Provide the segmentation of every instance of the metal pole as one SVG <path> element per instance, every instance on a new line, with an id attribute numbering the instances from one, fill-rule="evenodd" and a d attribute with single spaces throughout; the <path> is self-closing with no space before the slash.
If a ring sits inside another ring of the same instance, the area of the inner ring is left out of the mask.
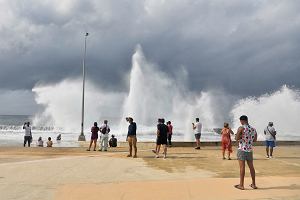
<path id="1" fill-rule="evenodd" d="M 81 132 L 78 139 L 80 141 L 86 141 L 84 133 L 84 114 L 85 98 L 85 66 L 86 52 L 86 48 L 87 36 L 90 34 L 88 33 L 85 34 L 84 47 L 83 63 L 82 67 L 83 75 L 82 73 L 83 78 L 82 93 L 82 105 L 81 122 Z"/>

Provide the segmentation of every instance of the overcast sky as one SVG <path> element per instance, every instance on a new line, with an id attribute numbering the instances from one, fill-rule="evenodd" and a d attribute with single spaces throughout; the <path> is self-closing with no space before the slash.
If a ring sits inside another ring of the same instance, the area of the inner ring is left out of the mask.
<path id="1" fill-rule="evenodd" d="M 1 106 L 0 114 L 29 114 L 37 109 L 31 90 L 38 83 L 55 83 L 68 78 L 77 77 L 81 75 L 82 50 L 85 31 L 89 32 L 88 43 L 87 68 L 87 77 L 106 89 L 122 91 L 129 89 L 124 87 L 125 77 L 129 73 L 131 65 L 131 57 L 137 44 L 141 45 L 148 60 L 156 64 L 171 76 L 175 76 L 181 67 L 185 67 L 189 75 L 189 88 L 193 91 L 198 91 L 221 87 L 230 94 L 239 96 L 258 95 L 275 90 L 285 84 L 300 88 L 300 2 L 296 0 L 253 0 L 249 1 L 233 0 L 143 0 L 45 0 L 41 1 L 31 0 L 0 0 L 0 103 L 6 106 Z"/>

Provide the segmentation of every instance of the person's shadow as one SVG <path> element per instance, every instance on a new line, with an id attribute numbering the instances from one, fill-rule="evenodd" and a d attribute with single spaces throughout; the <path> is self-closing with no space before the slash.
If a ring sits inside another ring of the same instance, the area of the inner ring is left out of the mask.
<path id="1" fill-rule="evenodd" d="M 264 187 L 266 188 L 262 187 L 259 187 L 260 190 L 265 190 L 280 189 L 278 190 L 282 189 L 295 190 L 300 190 L 300 185 L 295 184 L 291 184 L 293 185 L 285 186 L 270 187 Z"/>

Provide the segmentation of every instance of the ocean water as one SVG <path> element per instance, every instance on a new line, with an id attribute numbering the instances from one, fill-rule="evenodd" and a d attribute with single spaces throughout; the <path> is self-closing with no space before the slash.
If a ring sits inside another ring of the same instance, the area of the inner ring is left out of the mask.
<path id="1" fill-rule="evenodd" d="M 24 137 L 24 130 L 22 129 L 24 122 L 32 122 L 32 116 L 24 115 L 0 115 L 0 146 L 22 146 Z M 33 141 L 32 146 L 36 146 L 37 138 L 42 137 L 45 143 L 48 137 L 51 137 L 54 143 L 54 146 L 59 147 L 71 147 L 79 146 L 77 141 L 73 134 L 69 133 L 65 133 L 53 127 L 45 126 L 36 126 L 32 124 L 32 129 Z M 56 137 L 58 134 L 62 134 L 63 141 L 56 141 Z"/>
<path id="2" fill-rule="evenodd" d="M 64 128 L 47 126 L 36 126 L 34 123 L 34 116 L 22 115 L 0 115 L 0 146 L 22 146 L 23 142 L 24 134 L 24 130 L 22 129 L 24 122 L 30 121 L 32 126 L 33 144 L 31 145 L 36 146 L 37 138 L 42 137 L 45 142 L 49 136 L 51 137 L 56 147 L 74 147 L 79 146 L 77 141 L 80 131 L 79 127 L 77 132 L 73 132 L 65 131 Z M 154 123 L 153 127 L 145 126 L 138 126 L 138 130 L 137 132 L 139 141 L 155 141 L 156 135 L 156 123 Z M 111 128 L 111 134 L 116 135 L 119 141 L 125 141 L 127 133 L 125 132 L 119 132 L 118 122 L 119 120 L 111 118 L 111 119 L 108 118 Z M 220 141 L 220 135 L 212 130 L 205 130 L 203 134 L 203 141 Z M 183 141 L 185 133 L 182 131 L 174 129 L 173 141 Z M 85 131 L 86 140 L 90 140 L 90 126 L 86 126 Z M 62 134 L 62 141 L 55 141 L 58 134 Z M 190 135 L 193 135 L 193 131 L 191 131 Z"/>
<path id="3" fill-rule="evenodd" d="M 22 128 L 23 124 L 28 121 L 32 123 L 32 128 L 33 142 L 32 146 L 36 146 L 36 144 L 38 137 L 42 137 L 45 142 L 49 136 L 51 137 L 54 143 L 54 147 L 76 147 L 80 145 L 77 141 L 80 131 L 79 127 L 77 132 L 72 132 L 66 131 L 62 128 L 47 126 L 36 126 L 34 123 L 34 116 L 22 115 L 0 115 L 0 146 L 22 146 L 23 142 L 24 135 L 24 131 Z M 156 124 L 154 121 L 153 126 L 144 126 L 137 124 L 138 129 L 137 133 L 138 141 L 155 141 L 156 137 Z M 201 140 L 204 141 L 220 141 L 221 137 L 214 128 L 204 128 Z M 125 141 L 126 137 L 126 132 L 119 132 L 120 128 L 118 127 L 118 123 L 119 119 L 109 119 L 110 124 L 111 128 L 111 134 L 116 135 L 119 141 Z M 176 123 L 174 125 L 173 141 L 194 141 L 193 139 L 189 140 L 185 139 L 185 135 L 189 134 L 192 138 L 194 134 L 192 128 L 188 134 L 184 130 L 176 129 Z M 278 140 L 293 141 L 300 141 L 300 137 L 295 134 L 286 134 L 284 135 L 278 135 Z M 85 130 L 85 134 L 87 141 L 90 139 L 90 126 L 86 126 Z M 59 133 L 63 136 L 61 141 L 56 141 L 56 137 Z M 260 140 L 263 140 L 263 137 L 260 137 Z"/>
<path id="4" fill-rule="evenodd" d="M 174 128 L 173 141 L 194 141 L 194 134 L 191 127 L 193 122 L 197 116 L 203 124 L 202 141 L 220 141 L 220 135 L 213 130 L 222 127 L 224 122 L 228 122 L 235 133 L 240 124 L 238 119 L 242 115 L 247 115 L 252 126 L 256 128 L 259 140 L 264 140 L 263 131 L 269 121 L 274 122 L 278 140 L 300 141 L 299 121 L 300 107 L 300 93 L 299 89 L 284 85 L 276 91 L 271 91 L 260 96 L 248 97 L 243 98 L 230 95 L 224 91 L 214 89 L 199 91 L 191 91 L 187 84 L 189 77 L 184 67 L 175 72 L 177 76 L 172 76 L 160 70 L 155 63 L 149 62 L 143 54 L 142 48 L 138 45 L 132 57 L 132 66 L 129 74 L 124 74 L 124 80 L 127 80 L 127 90 L 121 91 L 115 91 L 107 90 L 89 80 L 86 81 L 85 110 L 85 130 L 86 140 L 90 139 L 90 128 L 96 120 L 100 124 L 104 119 L 108 119 L 112 134 L 116 135 L 119 141 L 125 141 L 128 124 L 124 118 L 129 116 L 133 117 L 137 125 L 138 141 L 155 141 L 157 118 L 164 118 L 171 121 Z M 66 79 L 54 84 L 35 85 L 32 91 L 35 95 L 35 102 L 45 109 L 33 116 L 0 116 L 0 145 L 22 145 L 23 137 L 22 126 L 26 120 L 32 122 L 34 143 L 40 135 L 45 141 L 50 135 L 54 140 L 54 146 L 77 146 L 81 120 L 81 95 L 82 79 Z M 58 134 L 62 134 L 62 140 L 59 144 L 55 139 Z"/>

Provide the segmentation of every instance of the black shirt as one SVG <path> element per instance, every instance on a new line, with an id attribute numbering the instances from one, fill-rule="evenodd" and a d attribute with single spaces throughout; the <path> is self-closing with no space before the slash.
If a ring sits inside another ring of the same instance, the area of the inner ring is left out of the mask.
<path id="1" fill-rule="evenodd" d="M 157 137 L 167 138 L 168 128 L 168 126 L 164 124 L 161 123 L 157 125 L 157 130 L 159 130 L 159 136 Z"/>

